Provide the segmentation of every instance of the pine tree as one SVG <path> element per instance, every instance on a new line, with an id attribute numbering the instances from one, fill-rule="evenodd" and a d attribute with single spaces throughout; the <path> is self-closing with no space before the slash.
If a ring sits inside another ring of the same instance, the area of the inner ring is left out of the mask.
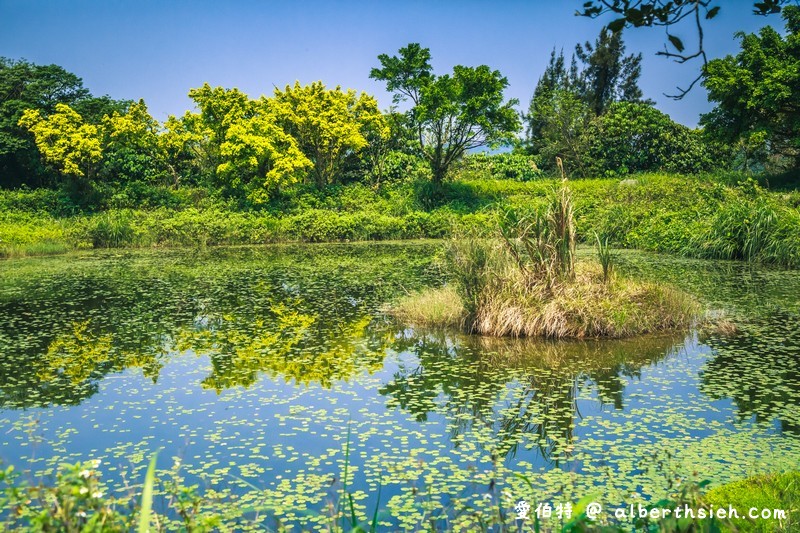
<path id="1" fill-rule="evenodd" d="M 593 45 L 589 42 L 576 45 L 576 55 L 584 66 L 581 75 L 584 84 L 582 98 L 592 109 L 596 115 L 601 115 L 610 104 L 615 101 L 641 102 L 642 92 L 638 85 L 638 79 L 641 73 L 641 54 L 624 55 L 625 47 L 620 32 L 612 32 L 604 28 Z"/>

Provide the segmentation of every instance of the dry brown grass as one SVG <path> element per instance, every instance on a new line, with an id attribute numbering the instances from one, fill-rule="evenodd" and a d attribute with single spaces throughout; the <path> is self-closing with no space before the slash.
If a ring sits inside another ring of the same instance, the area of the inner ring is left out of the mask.
<path id="1" fill-rule="evenodd" d="M 672 288 L 654 284 L 637 282 L 618 277 L 609 283 L 603 281 L 602 269 L 597 264 L 584 262 L 577 265 L 575 279 L 558 284 L 547 294 L 538 291 L 536 287 L 526 290 L 524 285 L 509 277 L 498 280 L 496 287 L 486 292 L 474 320 L 473 327 L 477 333 L 495 336 L 531 336 L 553 338 L 574 338 L 601 337 L 618 338 L 676 329 L 689 326 L 699 311 L 697 304 L 685 294 Z"/>
<path id="2" fill-rule="evenodd" d="M 498 337 L 591 338 L 621 338 L 688 327 L 697 317 L 699 306 L 691 297 L 675 289 L 657 284 L 638 282 L 612 275 L 613 258 L 607 245 L 597 236 L 600 264 L 593 262 L 575 263 L 575 228 L 571 192 L 565 181 L 559 190 L 555 191 L 546 210 L 524 214 L 508 211 L 499 223 L 500 240 L 495 241 L 468 236 L 452 240 L 447 250 L 447 265 L 455 285 L 410 296 L 397 304 L 392 313 L 400 319 L 422 326 L 464 326 L 468 332 Z"/>
<path id="3" fill-rule="evenodd" d="M 411 325 L 431 327 L 463 327 L 466 314 L 461 298 L 452 286 L 448 285 L 440 288 L 430 289 L 420 292 L 413 293 L 403 298 L 387 311 L 403 322 Z"/>
<path id="4" fill-rule="evenodd" d="M 457 292 L 451 287 L 430 290 L 412 295 L 400 301 L 392 310 L 392 314 L 401 320 L 418 326 L 461 327 L 471 332 L 492 336 L 562 338 L 622 338 L 657 332 L 676 330 L 690 326 L 699 312 L 699 306 L 693 299 L 681 291 L 661 285 L 633 281 L 617 276 L 611 282 L 604 282 L 601 266 L 592 262 L 579 262 L 576 266 L 575 277 L 548 289 L 528 284 L 513 265 L 507 265 L 485 285 L 478 298 L 474 316 L 468 316 Z"/>

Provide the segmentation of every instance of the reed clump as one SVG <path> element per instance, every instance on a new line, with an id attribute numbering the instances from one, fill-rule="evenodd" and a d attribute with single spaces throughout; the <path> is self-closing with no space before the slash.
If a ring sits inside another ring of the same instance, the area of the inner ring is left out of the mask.
<path id="1" fill-rule="evenodd" d="M 560 189 L 553 194 L 547 207 L 527 214 L 507 212 L 499 223 L 499 238 L 491 239 L 464 236 L 451 240 L 447 250 L 447 269 L 452 279 L 452 285 L 410 295 L 399 302 L 392 312 L 401 320 L 423 326 L 462 327 L 471 333 L 496 336 L 563 338 L 581 338 L 596 337 L 619 338 L 688 327 L 699 313 L 698 305 L 691 297 L 676 289 L 658 284 L 640 282 L 613 274 L 613 257 L 606 242 L 597 239 L 599 261 L 575 261 L 575 229 L 571 193 L 567 184 L 563 183 Z"/>

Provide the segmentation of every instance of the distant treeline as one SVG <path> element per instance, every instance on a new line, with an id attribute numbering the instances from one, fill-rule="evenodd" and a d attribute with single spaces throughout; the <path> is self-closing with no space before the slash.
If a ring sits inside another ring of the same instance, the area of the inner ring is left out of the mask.
<path id="1" fill-rule="evenodd" d="M 429 50 L 413 42 L 394 55 L 380 55 L 370 77 L 383 81 L 398 106 L 382 112 L 373 96 L 316 82 L 302 87 L 299 82 L 254 100 L 237 89 L 204 86 L 188 91 L 197 109 L 161 123 L 151 116 L 145 103 L 92 95 L 79 77 L 57 66 L 0 58 L 0 186 L 62 189 L 83 208 L 98 208 L 116 196 L 135 197 L 149 187 L 203 188 L 210 194 L 251 206 L 261 205 L 304 182 L 320 189 L 359 181 L 377 187 L 389 181 L 410 179 L 437 185 L 453 177 L 453 168 L 467 153 L 483 147 L 512 149 L 514 158 L 497 162 L 512 167 L 509 177 L 528 179 L 557 171 L 558 158 L 570 178 L 611 177 L 646 171 L 693 173 L 719 169 L 755 172 L 797 170 L 800 154 L 800 7 L 785 7 L 786 36 L 767 26 L 757 35 L 741 35 L 741 53 L 708 62 L 702 82 L 718 107 L 701 118 L 701 129 L 691 129 L 674 122 L 645 99 L 639 86 L 641 55 L 626 55 L 621 34 L 603 29 L 594 43 L 578 44 L 568 65 L 563 53 L 553 50 L 525 114 L 516 109 L 518 102 L 506 98 L 507 78 L 486 66 L 455 66 L 450 74 L 434 74 Z M 492 155 L 483 159 L 492 167 Z"/>

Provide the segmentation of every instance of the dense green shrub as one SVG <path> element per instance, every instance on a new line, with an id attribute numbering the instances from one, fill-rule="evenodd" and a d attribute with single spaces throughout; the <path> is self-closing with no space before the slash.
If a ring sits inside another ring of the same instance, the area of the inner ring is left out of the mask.
<path id="1" fill-rule="evenodd" d="M 119 247 L 134 244 L 135 231 L 133 223 L 133 217 L 130 211 L 123 210 L 119 211 L 108 211 L 100 214 L 92 218 L 87 231 L 89 239 L 95 248 L 110 247 Z"/>
<path id="2" fill-rule="evenodd" d="M 796 531 L 800 524 L 800 516 L 797 511 L 800 506 L 800 471 L 778 474 L 757 476 L 713 488 L 706 494 L 706 501 L 718 507 L 724 507 L 731 506 L 743 511 L 753 508 L 760 510 L 765 509 L 784 509 L 789 511 L 786 521 L 772 520 L 752 520 L 744 516 L 733 519 L 731 524 L 739 531 L 754 531 L 761 532 L 784 531 Z"/>
<path id="3" fill-rule="evenodd" d="M 383 182 L 397 182 L 405 180 L 421 180 L 430 179 L 430 169 L 426 162 L 420 157 L 399 151 L 391 151 L 386 156 L 384 161 Z"/>
<path id="4" fill-rule="evenodd" d="M 586 168 L 590 175 L 603 176 L 623 175 L 643 171 L 660 171 L 690 174 L 709 170 L 723 163 L 699 131 L 690 129 L 671 120 L 669 116 L 650 105 L 630 102 L 616 102 L 603 114 L 593 119 L 586 133 L 587 149 Z"/>
<path id="5" fill-rule="evenodd" d="M 495 154 L 481 153 L 467 155 L 459 164 L 458 171 L 474 178 L 490 178 L 499 180 L 504 179 L 526 182 L 541 178 L 542 174 L 536 163 L 536 157 L 520 153 L 512 153 Z"/>
<path id="6" fill-rule="evenodd" d="M 66 216 L 77 214 L 80 209 L 67 194 L 60 190 L 44 189 L 45 188 L 29 189 L 24 187 L 16 190 L 6 190 L 0 189 L 0 212 L 8 212 L 45 213 L 55 216 Z"/>

